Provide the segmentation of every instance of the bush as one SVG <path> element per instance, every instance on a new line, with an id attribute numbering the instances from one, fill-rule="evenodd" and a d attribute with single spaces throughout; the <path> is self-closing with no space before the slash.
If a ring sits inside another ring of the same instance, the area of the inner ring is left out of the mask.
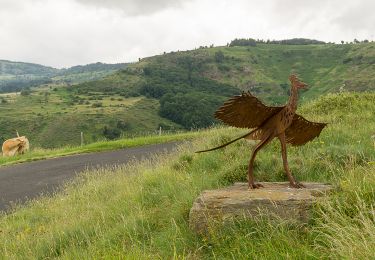
<path id="1" fill-rule="evenodd" d="M 112 140 L 120 137 L 121 133 L 121 130 L 117 128 L 111 128 L 107 126 L 106 125 L 103 129 L 103 134 L 107 139 Z"/>
<path id="2" fill-rule="evenodd" d="M 103 106 L 102 103 L 98 102 L 94 103 L 93 102 L 92 107 L 95 108 L 102 107 Z"/>
<path id="3" fill-rule="evenodd" d="M 23 96 L 27 96 L 31 94 L 31 90 L 27 88 L 24 89 L 20 91 L 22 92 L 20 94 Z"/>
<path id="4" fill-rule="evenodd" d="M 117 125 L 116 125 L 118 129 L 124 130 L 128 130 L 131 129 L 131 124 L 128 122 L 121 120 L 120 119 L 117 123 Z"/>

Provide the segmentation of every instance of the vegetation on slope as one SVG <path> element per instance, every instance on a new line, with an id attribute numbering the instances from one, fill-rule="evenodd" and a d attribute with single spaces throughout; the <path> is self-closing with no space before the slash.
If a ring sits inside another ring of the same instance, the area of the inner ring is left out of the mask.
<path id="1" fill-rule="evenodd" d="M 375 43 L 347 44 L 338 45 L 332 44 L 281 44 L 271 43 L 267 44 L 258 42 L 253 46 L 239 46 L 219 47 L 201 48 L 196 50 L 183 52 L 175 52 L 148 58 L 100 81 L 86 83 L 76 86 L 76 92 L 91 91 L 99 91 L 110 94 L 120 94 L 124 96 L 137 96 L 141 95 L 155 98 L 160 101 L 160 115 L 186 127 L 205 127 L 215 122 L 212 116 L 207 117 L 201 110 L 214 111 L 221 100 L 228 98 L 228 96 L 249 90 L 254 94 L 262 98 L 265 102 L 275 104 L 283 104 L 287 99 L 289 88 L 288 77 L 292 71 L 298 73 L 303 80 L 310 85 L 310 89 L 302 93 L 302 101 L 311 99 L 329 92 L 375 90 Z M 196 106 L 191 107 L 176 101 L 182 98 L 191 100 Z M 204 100 L 201 104 L 193 96 L 200 96 Z"/>
<path id="2" fill-rule="evenodd" d="M 28 137 L 32 147 L 53 148 L 70 145 L 76 146 L 80 144 L 81 132 L 83 132 L 85 144 L 107 139 L 112 139 L 139 134 L 144 135 L 162 127 L 164 131 L 171 129 L 180 129 L 178 125 L 163 118 L 158 115 L 159 104 L 156 100 L 143 97 L 131 98 L 123 98 L 122 96 L 97 93 L 87 93 L 76 95 L 69 88 L 53 87 L 38 88 L 27 95 L 9 94 L 0 96 L 0 100 L 6 100 L 0 104 L 1 115 L 0 120 L 0 142 L 15 136 L 17 129 L 20 134 Z"/>
<path id="3" fill-rule="evenodd" d="M 310 89 L 300 92 L 300 103 L 330 92 L 375 90 L 375 43 L 345 44 L 337 45 L 308 41 L 306 46 L 306 39 L 292 39 L 284 43 L 271 41 L 267 44 L 257 41 L 255 46 L 234 46 L 245 42 L 237 40 L 233 47 L 204 47 L 191 51 L 170 53 L 143 59 L 137 63 L 129 65 L 124 69 L 100 79 L 75 85 L 52 84 L 21 92 L 25 96 L 0 97 L 0 140 L 14 136 L 15 129 L 30 137 L 32 145 L 47 147 L 56 147 L 66 145 L 78 145 L 80 141 L 80 131 L 84 132 L 87 143 L 105 138 L 114 140 L 122 135 L 133 135 L 139 132 L 157 130 L 161 126 L 164 130 L 173 129 L 186 129 L 207 127 L 218 122 L 213 119 L 213 112 L 230 96 L 249 90 L 268 104 L 277 105 L 286 103 L 289 92 L 288 76 L 292 71 L 297 72 L 304 81 L 310 85 Z M 71 80 L 77 82 L 88 80 L 91 72 L 106 67 L 112 69 L 111 65 L 92 64 L 81 67 L 75 67 L 65 70 L 67 74 L 53 77 L 54 82 Z"/>
<path id="4" fill-rule="evenodd" d="M 215 188 L 245 179 L 251 145 L 243 140 L 222 150 L 203 154 L 193 154 L 196 150 L 217 145 L 241 134 L 244 130 L 225 128 L 211 130 L 191 145 L 184 146 L 174 155 L 149 162 L 86 173 L 51 198 L 43 198 L 0 218 L 0 254 L 5 258 L 105 258 L 166 259 L 170 258 L 267 259 L 291 258 L 296 259 L 344 258 L 369 259 L 374 257 L 375 235 L 375 215 L 374 210 L 375 188 L 375 156 L 372 136 L 375 128 L 375 93 L 345 93 L 334 95 L 328 95 L 315 101 L 306 103 L 298 112 L 308 119 L 330 123 L 319 138 L 301 147 L 289 148 L 289 160 L 292 171 L 299 180 L 330 182 L 336 187 L 336 192 L 314 209 L 314 218 L 308 225 L 300 226 L 284 222 L 268 222 L 267 217 L 257 222 L 239 219 L 225 226 L 214 225 L 207 236 L 198 236 L 188 229 L 188 214 L 193 201 L 202 190 Z M 279 143 L 275 140 L 257 155 L 255 174 L 259 181 L 286 181 L 282 168 Z"/>

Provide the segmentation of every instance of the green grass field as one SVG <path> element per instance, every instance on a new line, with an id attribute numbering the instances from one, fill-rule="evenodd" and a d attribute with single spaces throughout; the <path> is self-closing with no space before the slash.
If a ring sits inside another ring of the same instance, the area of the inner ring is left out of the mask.
<path id="1" fill-rule="evenodd" d="M 240 141 L 222 150 L 196 155 L 194 151 L 218 145 L 241 134 L 246 130 L 227 128 L 216 128 L 204 133 L 191 144 L 181 145 L 179 152 L 169 156 L 164 156 L 132 165 L 109 168 L 84 173 L 54 196 L 31 201 L 27 206 L 15 208 L 13 212 L 0 217 L 0 255 L 6 259 L 45 259 L 50 258 L 73 259 L 119 258 L 124 259 L 317 259 L 371 259 L 375 257 L 375 214 L 374 210 L 375 190 L 375 149 L 373 136 L 375 129 L 375 93 L 343 93 L 328 95 L 303 105 L 297 112 L 309 120 L 329 123 L 319 138 L 301 147 L 289 147 L 288 152 L 291 170 L 299 181 L 314 181 L 331 182 L 336 190 L 329 198 L 321 201 L 314 209 L 313 220 L 307 225 L 301 226 L 284 222 L 269 222 L 266 217 L 261 221 L 256 222 L 240 219 L 226 225 L 213 226 L 207 236 L 196 235 L 188 227 L 188 214 L 194 200 L 202 190 L 225 186 L 237 181 L 245 181 L 246 169 L 252 145 L 244 141 Z M 286 181 L 283 171 L 279 142 L 274 141 L 259 153 L 256 160 L 255 174 L 258 181 Z"/>

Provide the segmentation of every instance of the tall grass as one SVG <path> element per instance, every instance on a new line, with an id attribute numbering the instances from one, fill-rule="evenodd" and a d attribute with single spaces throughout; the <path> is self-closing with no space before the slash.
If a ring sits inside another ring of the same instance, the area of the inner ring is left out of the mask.
<path id="1" fill-rule="evenodd" d="M 302 181 L 318 181 L 331 182 L 336 188 L 336 192 L 329 198 L 320 202 L 314 209 L 314 217 L 308 225 L 301 226 L 281 221 L 269 222 L 266 218 L 256 222 L 244 219 L 238 219 L 225 225 L 214 226 L 205 237 L 192 232 L 188 226 L 188 214 L 194 200 L 202 190 L 220 187 L 245 178 L 247 162 L 252 144 L 240 141 L 220 151 L 202 154 L 193 154 L 196 150 L 216 145 L 241 134 L 242 130 L 230 128 L 215 128 L 193 142 L 182 145 L 173 156 L 159 156 L 151 160 L 120 167 L 103 169 L 92 172 L 86 172 L 53 197 L 47 197 L 32 201 L 25 207 L 15 208 L 13 212 L 0 217 L 0 254 L 5 258 L 21 259 L 32 258 L 91 259 L 95 258 L 158 259 L 184 258 L 189 259 L 281 259 L 355 258 L 364 259 L 374 258 L 375 234 L 374 230 L 375 168 L 375 152 L 369 135 L 375 126 L 373 115 L 375 110 L 374 94 L 362 94 L 357 97 L 367 104 L 368 111 L 342 113 L 339 105 L 330 109 L 328 113 L 323 113 L 325 98 L 308 105 L 300 111 L 307 119 L 332 122 L 319 138 L 303 147 L 289 148 L 290 165 L 296 177 Z M 258 180 L 269 181 L 285 180 L 278 142 L 273 142 L 260 152 L 256 160 L 255 176 Z M 326 97 L 345 102 L 353 93 Z M 355 120 L 363 124 L 352 125 Z"/>
<path id="2" fill-rule="evenodd" d="M 339 192 L 328 201 L 326 201 L 317 207 L 317 213 L 316 224 L 312 230 L 315 237 L 314 246 L 331 258 L 350 259 L 371 259 L 375 257 L 373 248 L 375 244 L 375 213 L 374 209 L 375 193 L 375 167 L 362 167 L 361 166 L 348 169 L 345 173 L 347 175 L 340 180 L 340 185 L 341 191 Z"/>

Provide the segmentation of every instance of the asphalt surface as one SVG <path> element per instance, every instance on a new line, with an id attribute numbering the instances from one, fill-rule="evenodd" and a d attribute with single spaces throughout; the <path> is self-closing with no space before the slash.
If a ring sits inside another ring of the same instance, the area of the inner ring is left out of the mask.
<path id="1" fill-rule="evenodd" d="M 150 158 L 153 154 L 169 152 L 173 151 L 177 147 L 177 142 L 158 144 L 113 151 L 75 155 L 20 164 L 0 167 L 0 211 L 7 211 L 13 203 L 25 203 L 27 200 L 35 198 L 43 194 L 49 194 L 54 191 L 66 181 L 71 179 L 84 170 L 88 168 L 90 169 L 123 164 L 136 160 L 140 160 Z"/>

